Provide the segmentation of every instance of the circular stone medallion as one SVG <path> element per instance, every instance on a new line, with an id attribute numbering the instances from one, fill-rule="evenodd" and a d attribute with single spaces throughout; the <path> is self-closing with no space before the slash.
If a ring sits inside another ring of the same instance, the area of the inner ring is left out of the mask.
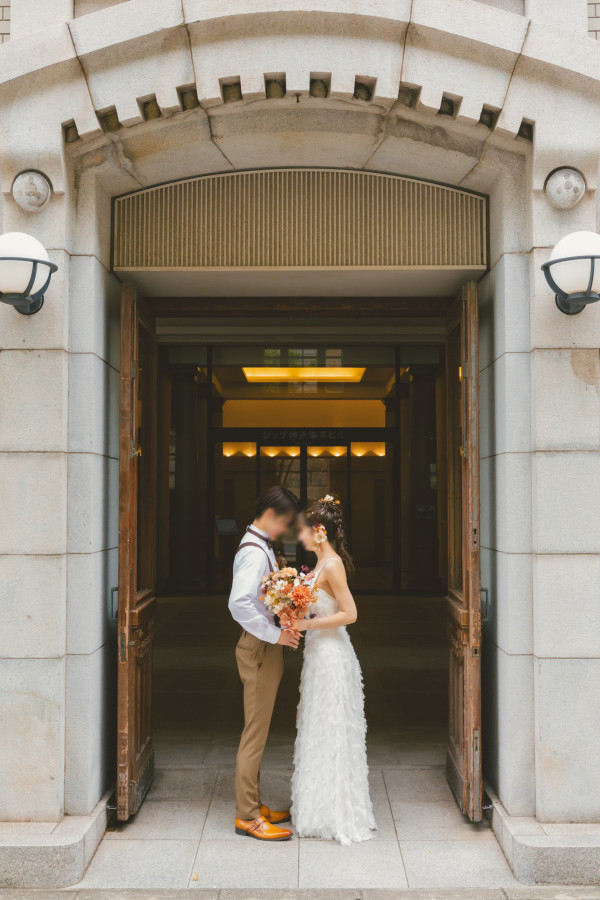
<path id="1" fill-rule="evenodd" d="M 18 205 L 27 212 L 36 212 L 41 210 L 49 201 L 51 194 L 51 187 L 47 178 L 41 173 L 34 171 L 25 171 L 18 175 L 13 184 L 12 191 L 13 197 Z"/>
<path id="2" fill-rule="evenodd" d="M 558 209 L 570 209 L 574 207 L 580 202 L 584 195 L 586 187 L 584 178 L 580 172 L 572 168 L 565 167 L 558 169 L 551 173 L 546 182 L 545 191 L 550 203 Z"/>

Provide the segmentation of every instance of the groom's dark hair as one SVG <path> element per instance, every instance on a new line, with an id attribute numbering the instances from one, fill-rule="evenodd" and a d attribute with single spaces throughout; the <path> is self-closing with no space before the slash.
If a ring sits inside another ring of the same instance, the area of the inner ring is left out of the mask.
<path id="1" fill-rule="evenodd" d="M 299 499 L 292 491 L 279 485 L 276 485 L 264 491 L 257 500 L 255 518 L 260 518 L 266 510 L 272 509 L 279 515 L 286 515 L 295 516 L 300 512 L 301 506 Z"/>

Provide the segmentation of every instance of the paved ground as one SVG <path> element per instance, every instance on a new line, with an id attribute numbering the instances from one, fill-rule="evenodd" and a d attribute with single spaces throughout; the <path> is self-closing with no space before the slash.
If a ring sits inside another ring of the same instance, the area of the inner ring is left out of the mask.
<path id="1" fill-rule="evenodd" d="M 488 824 L 472 825 L 460 814 L 444 778 L 445 727 L 447 684 L 443 602 L 436 598 L 369 598 L 360 599 L 359 623 L 351 631 L 365 674 L 372 792 L 379 828 L 373 841 L 347 848 L 330 841 L 296 840 L 271 846 L 233 835 L 233 766 L 241 725 L 241 695 L 232 652 L 238 629 L 229 622 L 222 600 L 162 600 L 157 625 L 155 694 L 157 770 L 154 784 L 141 810 L 130 823 L 110 829 L 98 850 L 79 889 L 144 888 L 236 889 L 248 894 L 259 889 L 326 889 L 373 890 L 384 900 L 384 891 L 411 888 L 509 888 L 517 885 Z M 287 806 L 301 654 L 286 653 L 286 672 L 263 765 L 263 800 L 275 808 Z"/>
<path id="2" fill-rule="evenodd" d="M 260 890 L 256 891 L 224 889 L 220 890 L 198 889 L 193 895 L 201 900 L 600 900 L 600 887 L 544 887 L 521 887 L 490 889 L 404 889 L 388 891 L 370 890 Z M 65 891 L 0 890 L 0 900 L 100 900 L 188 900 L 190 893 L 187 889 L 177 890 L 137 890 L 133 889 L 99 890 L 69 889 Z"/>

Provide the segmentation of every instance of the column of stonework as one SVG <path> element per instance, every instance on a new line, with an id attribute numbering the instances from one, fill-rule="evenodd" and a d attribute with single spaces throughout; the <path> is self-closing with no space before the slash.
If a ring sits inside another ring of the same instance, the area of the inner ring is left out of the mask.
<path id="1" fill-rule="evenodd" d="M 116 547 L 117 468 L 114 427 L 118 428 L 118 340 L 111 342 L 109 255 L 110 205 L 103 192 L 81 176 L 77 203 L 71 193 L 72 175 L 64 155 L 62 123 L 74 115 L 95 124 L 88 91 L 65 25 L 53 27 L 51 43 L 38 33 L 23 42 L 24 52 L 42 54 L 43 71 L 22 77 L 16 54 L 7 54 L 0 91 L 3 121 L 0 163 L 3 194 L 0 231 L 23 231 L 39 239 L 57 266 L 40 312 L 28 318 L 0 303 L 0 376 L 3 382 L 2 425 L 0 432 L 0 559 L 3 623 L 0 633 L 0 722 L 10 741 L 0 739 L 0 768 L 11 775 L 0 782 L 0 818 L 11 820 L 58 820 L 63 812 L 90 813 L 113 776 L 114 739 L 103 723 L 110 721 L 114 704 L 114 629 L 109 610 L 110 590 L 116 583 Z M 45 207 L 25 213 L 13 198 L 11 188 L 15 176 L 27 168 L 45 173 L 52 187 Z M 78 209 L 82 219 L 71 222 Z"/>
<path id="2" fill-rule="evenodd" d="M 501 154 L 491 149 L 484 155 L 479 175 L 489 166 L 494 178 L 489 181 L 474 181 L 470 186 L 487 190 L 490 195 L 490 271 L 480 283 L 479 312 L 481 527 L 481 581 L 483 592 L 483 732 L 484 776 L 511 816 L 532 816 L 535 812 L 534 744 L 534 698 L 532 616 L 531 459 L 529 368 L 529 259 L 527 169 L 527 147 L 520 145 L 521 154 Z"/>
<path id="3" fill-rule="evenodd" d="M 50 248 L 50 260 L 58 265 L 41 311 L 29 318 L 0 303 L 0 379 L 2 383 L 2 426 L 0 430 L 0 603 L 3 623 L 0 629 L 0 719 L 4 739 L 0 741 L 0 766 L 7 776 L 0 779 L 0 817 L 5 820 L 57 820 L 63 811 L 64 779 L 65 608 L 67 524 L 68 308 L 69 257 L 55 227 L 61 220 L 60 211 L 54 222 L 51 207 L 35 215 L 23 213 L 9 194 L 4 193 L 2 231 L 27 231 Z"/>
<path id="4" fill-rule="evenodd" d="M 569 317 L 559 312 L 540 268 L 556 241 L 570 232 L 581 230 L 596 231 L 597 218 L 595 180 L 597 160 L 594 152 L 584 173 L 588 181 L 588 193 L 575 209 L 559 211 L 551 207 L 543 191 L 543 171 L 534 170 L 532 199 L 531 312 L 532 432 L 533 461 L 534 641 L 536 736 L 536 812 L 540 821 L 572 821 L 597 820 L 600 816 L 600 759 L 597 736 L 600 732 L 600 711 L 594 686 L 600 677 L 600 481 L 600 309 L 590 306 L 579 316 Z M 561 158 L 568 165 L 568 152 Z"/>

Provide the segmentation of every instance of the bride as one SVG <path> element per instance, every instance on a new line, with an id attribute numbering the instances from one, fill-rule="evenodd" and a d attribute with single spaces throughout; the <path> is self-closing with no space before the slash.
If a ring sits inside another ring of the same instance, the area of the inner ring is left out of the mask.
<path id="1" fill-rule="evenodd" d="M 346 545 L 341 509 L 338 501 L 328 495 L 307 508 L 301 520 L 299 537 L 306 549 L 317 554 L 317 565 L 313 573 L 317 597 L 311 618 L 295 620 L 294 625 L 298 630 L 307 632 L 300 691 L 292 784 L 292 818 L 299 836 L 335 839 L 344 844 L 368 840 L 376 826 L 369 792 L 366 750 L 366 727 L 361 669 L 346 630 L 357 618 L 356 605 L 347 583 L 347 575 L 353 573 L 353 564 Z"/>

